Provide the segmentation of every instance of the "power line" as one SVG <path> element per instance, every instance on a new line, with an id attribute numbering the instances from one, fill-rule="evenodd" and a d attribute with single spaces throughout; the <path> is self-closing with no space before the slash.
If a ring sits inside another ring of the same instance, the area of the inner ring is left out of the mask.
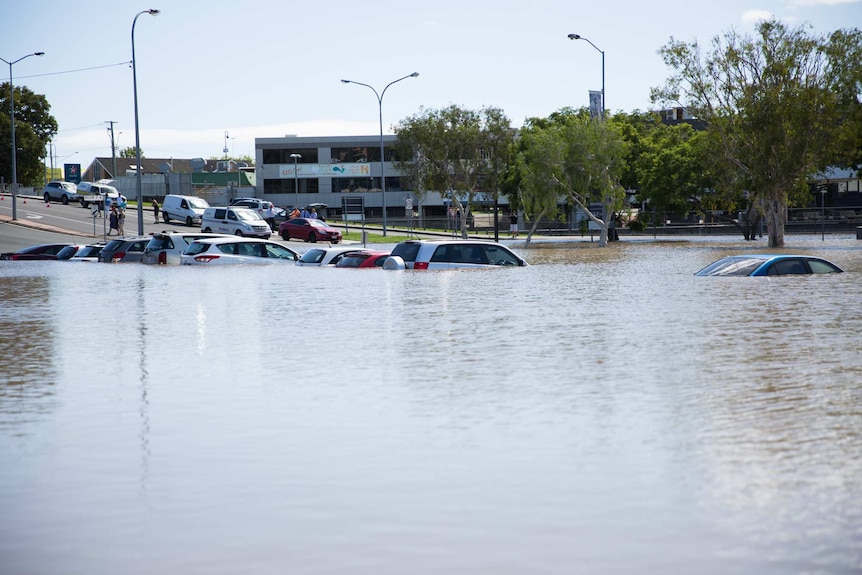
<path id="1" fill-rule="evenodd" d="M 104 65 L 65 71 L 55 72 L 25 76 L 16 76 L 16 79 L 20 79 L 33 78 L 57 75 L 67 74 L 88 71 L 101 69 L 118 66 L 131 65 L 131 61 L 127 61 L 114 64 Z"/>

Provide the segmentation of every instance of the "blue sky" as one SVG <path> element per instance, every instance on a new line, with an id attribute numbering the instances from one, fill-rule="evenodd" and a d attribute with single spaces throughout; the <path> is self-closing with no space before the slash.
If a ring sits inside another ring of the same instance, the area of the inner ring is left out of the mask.
<path id="1" fill-rule="evenodd" d="M 134 114 L 131 61 L 131 27 L 135 14 L 150 7 L 162 10 L 159 16 L 140 15 L 135 30 L 141 147 L 146 157 L 220 157 L 226 141 L 231 155 L 253 154 L 255 137 L 350 135 L 378 134 L 378 100 L 369 88 L 339 82 L 344 78 L 372 85 L 379 91 L 391 81 L 416 71 L 420 74 L 390 87 L 383 98 L 384 131 L 408 116 L 454 104 L 477 110 L 488 105 L 501 108 L 517 127 L 528 117 L 543 117 L 563 107 L 588 105 L 588 91 L 601 89 L 601 54 L 586 42 L 568 40 L 568 33 L 581 34 L 605 52 L 606 100 L 610 110 L 649 110 L 649 88 L 663 84 L 668 72 L 656 51 L 671 38 L 705 44 L 730 28 L 749 33 L 757 19 L 775 15 L 793 26 L 807 22 L 817 34 L 862 26 L 862 0 L 726 0 L 719 2 L 612 0 L 592 3 L 564 0 L 511 3 L 481 0 L 440 0 L 424 3 L 383 0 L 318 2 L 191 0 L 132 2 L 125 0 L 31 0 L 6 3 L 0 10 L 0 57 L 11 61 L 31 52 L 44 51 L 45 56 L 28 58 L 13 67 L 14 82 L 46 96 L 60 128 L 54 143 L 59 161 L 87 164 L 95 156 L 111 155 L 106 122 L 113 121 L 119 147 L 134 146 Z M 0 76 L 8 81 L 8 67 L 4 63 Z"/>

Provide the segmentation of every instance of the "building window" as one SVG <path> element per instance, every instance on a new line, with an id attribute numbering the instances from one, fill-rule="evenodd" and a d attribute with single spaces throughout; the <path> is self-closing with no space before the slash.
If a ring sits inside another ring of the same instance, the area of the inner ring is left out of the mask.
<path id="1" fill-rule="evenodd" d="M 291 164 L 295 162 L 290 156 L 295 153 L 299 154 L 302 156 L 297 163 L 318 163 L 318 148 L 313 148 L 309 149 L 262 149 L 263 164 Z"/>
<path id="2" fill-rule="evenodd" d="M 292 179 L 268 179 L 264 180 L 264 194 L 294 194 L 296 191 L 294 180 Z M 315 194 L 319 193 L 319 180 L 310 178 L 308 179 L 298 179 L 298 192 L 305 194 Z"/>

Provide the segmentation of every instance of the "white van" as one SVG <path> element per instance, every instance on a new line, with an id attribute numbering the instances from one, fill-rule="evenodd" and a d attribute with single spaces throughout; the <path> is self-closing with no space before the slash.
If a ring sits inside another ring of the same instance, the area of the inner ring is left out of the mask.
<path id="1" fill-rule="evenodd" d="M 81 182 L 77 184 L 77 194 L 82 207 L 87 208 L 91 204 L 98 204 L 100 208 L 104 210 L 105 204 L 105 197 L 115 199 L 120 197 L 118 190 L 114 187 L 106 184 L 90 182 Z"/>
<path id="2" fill-rule="evenodd" d="M 204 199 L 193 196 L 171 195 L 167 195 L 164 199 L 161 209 L 162 216 L 164 223 L 170 223 L 171 219 L 185 222 L 186 225 L 191 226 L 201 222 L 204 212 L 209 206 L 208 202 Z"/>
<path id="3" fill-rule="evenodd" d="M 271 230 L 268 223 L 255 210 L 244 207 L 210 207 L 205 210 L 201 225 L 201 230 L 206 233 L 221 233 L 249 237 L 257 237 L 267 239 L 271 236 Z"/>

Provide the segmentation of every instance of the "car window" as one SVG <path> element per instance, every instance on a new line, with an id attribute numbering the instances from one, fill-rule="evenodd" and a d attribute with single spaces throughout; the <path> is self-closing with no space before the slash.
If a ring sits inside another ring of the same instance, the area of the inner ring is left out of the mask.
<path id="1" fill-rule="evenodd" d="M 325 250 L 319 249 L 311 249 L 301 256 L 300 261 L 304 263 L 320 263 L 325 255 L 326 254 Z"/>
<path id="2" fill-rule="evenodd" d="M 184 252 L 185 255 L 196 255 L 206 251 L 209 246 L 208 244 L 196 242 L 192 242 L 186 249 Z"/>
<path id="3" fill-rule="evenodd" d="M 261 257 L 262 253 L 261 254 L 260 244 L 256 243 L 242 242 L 237 245 L 237 251 L 238 255 L 246 256 L 250 256 Z"/>
<path id="4" fill-rule="evenodd" d="M 804 274 L 808 273 L 807 269 L 803 261 L 799 259 L 782 259 L 773 263 L 768 270 L 768 275 L 787 275 Z"/>
<path id="5" fill-rule="evenodd" d="M 138 252 L 142 252 L 145 248 L 149 240 L 140 240 L 134 242 L 129 247 L 127 251 Z"/>
<path id="6" fill-rule="evenodd" d="M 147 245 L 147 251 L 156 251 L 168 249 L 173 249 L 174 245 L 172 239 L 168 236 L 154 236 Z"/>
<path id="7" fill-rule="evenodd" d="M 192 208 L 206 209 L 209 206 L 207 202 L 202 199 L 198 198 L 190 198 L 188 201 Z"/>
<path id="8" fill-rule="evenodd" d="M 406 262 L 415 262 L 421 244 L 417 243 L 402 243 L 397 245 L 396 245 L 391 254 L 393 256 L 399 256 Z"/>
<path id="9" fill-rule="evenodd" d="M 226 210 L 224 209 L 216 209 L 214 212 L 214 219 L 225 219 L 226 214 Z"/>
<path id="10" fill-rule="evenodd" d="M 295 260 L 296 258 L 295 254 L 288 249 L 278 244 L 265 244 L 266 252 L 266 256 L 280 259 L 284 259 Z"/>
<path id="11" fill-rule="evenodd" d="M 747 276 L 753 272 L 766 261 L 762 258 L 747 258 L 727 258 L 719 260 L 713 263 L 696 273 L 699 276 Z"/>
<path id="12" fill-rule="evenodd" d="M 262 220 L 259 214 L 255 211 L 248 209 L 238 210 L 236 212 L 238 219 L 245 221 L 253 221 Z"/>
<path id="13" fill-rule="evenodd" d="M 496 265 L 521 265 L 520 260 L 512 253 L 498 246 L 483 246 L 486 252 L 488 263 Z"/>
<path id="14" fill-rule="evenodd" d="M 807 260 L 812 273 L 818 274 L 821 273 L 831 273 L 840 272 L 841 270 L 828 262 L 820 260 Z"/>

